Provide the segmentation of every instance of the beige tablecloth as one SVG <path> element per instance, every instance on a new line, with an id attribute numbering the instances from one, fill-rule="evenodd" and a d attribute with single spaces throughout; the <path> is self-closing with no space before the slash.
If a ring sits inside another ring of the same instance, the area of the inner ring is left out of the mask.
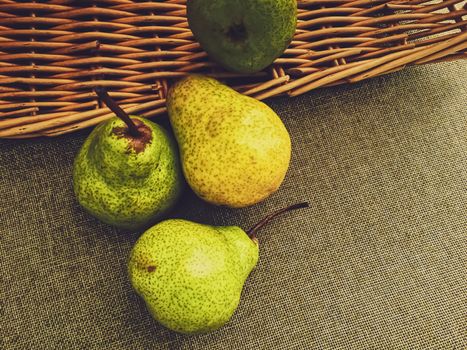
<path id="1" fill-rule="evenodd" d="M 188 191 L 172 215 L 211 224 L 237 224 L 247 228 L 273 209 L 302 200 L 310 201 L 311 209 L 288 214 L 271 224 L 260 233 L 261 259 L 245 286 L 241 303 L 231 322 L 215 333 L 198 336 L 185 336 L 172 333 L 155 323 L 129 285 L 126 272 L 128 254 L 139 233 L 119 231 L 98 222 L 80 209 L 74 199 L 71 186 L 72 161 L 88 131 L 58 138 L 24 141 L 0 141 L 0 349 L 438 349 L 467 349 L 467 263 L 467 62 L 454 62 L 414 68 L 361 83 L 316 91 L 294 99 L 276 99 L 268 102 L 282 117 L 292 136 L 293 156 L 291 168 L 281 190 L 259 205 L 243 210 L 220 209 L 204 204 Z"/>

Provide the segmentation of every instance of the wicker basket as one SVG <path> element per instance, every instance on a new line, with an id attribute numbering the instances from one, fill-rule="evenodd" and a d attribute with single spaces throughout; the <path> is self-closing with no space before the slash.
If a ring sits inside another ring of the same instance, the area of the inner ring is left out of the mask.
<path id="1" fill-rule="evenodd" d="M 152 1 L 142 2 L 126 0 L 71 0 L 25 1 L 0 0 L 0 138 L 25 138 L 41 136 L 55 136 L 95 125 L 113 115 L 100 105 L 92 88 L 104 85 L 129 113 L 152 117 L 165 113 L 165 96 L 171 80 L 193 72 L 202 73 L 221 79 L 245 94 L 261 99 L 283 94 L 295 96 L 319 87 L 357 81 L 398 70 L 409 64 L 418 64 L 466 57 L 467 41 L 467 7 L 465 1 L 455 0 L 440 1 L 408 0 L 404 1 L 368 0 L 299 0 L 299 21 L 295 38 L 285 53 L 268 70 L 248 76 L 226 72 L 210 61 L 194 40 L 185 17 L 185 0 Z"/>

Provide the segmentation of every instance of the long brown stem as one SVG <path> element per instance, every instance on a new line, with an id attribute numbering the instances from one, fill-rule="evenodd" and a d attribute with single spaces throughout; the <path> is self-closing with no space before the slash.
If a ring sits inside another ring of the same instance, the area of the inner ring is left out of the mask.
<path id="1" fill-rule="evenodd" d="M 111 111 L 115 113 L 117 117 L 121 119 L 128 126 L 129 134 L 134 137 L 140 136 L 140 133 L 137 127 L 133 121 L 127 113 L 112 99 L 104 88 L 99 87 L 95 89 L 96 93 L 101 101 L 105 103 L 105 104 Z"/>
<path id="2" fill-rule="evenodd" d="M 267 224 L 276 217 L 286 212 L 288 212 L 294 210 L 304 208 L 308 208 L 310 203 L 306 202 L 301 202 L 303 203 L 298 203 L 276 211 L 270 214 L 263 219 L 259 222 L 253 227 L 247 231 L 248 236 L 253 240 L 255 240 L 257 232 L 264 226 Z"/>

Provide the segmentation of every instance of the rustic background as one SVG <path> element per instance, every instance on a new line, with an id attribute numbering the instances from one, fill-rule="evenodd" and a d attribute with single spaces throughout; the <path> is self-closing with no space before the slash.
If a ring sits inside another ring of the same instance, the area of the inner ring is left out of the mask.
<path id="1" fill-rule="evenodd" d="M 465 0 L 298 0 L 297 22 L 296 34 L 286 51 L 266 70 L 252 74 L 236 74 L 226 71 L 210 60 L 190 31 L 186 16 L 186 0 L 133 1 L 129 0 L 0 0 L 0 138 L 32 138 L 42 136 L 56 136 L 94 126 L 113 115 L 98 101 L 93 89 L 97 86 L 105 86 L 113 98 L 129 113 L 152 117 L 165 113 L 165 99 L 167 89 L 174 79 L 190 73 L 206 74 L 221 79 L 243 93 L 261 99 L 285 94 L 296 96 L 320 87 L 359 81 L 402 69 L 408 65 L 467 58 L 467 4 Z"/>
<path id="2" fill-rule="evenodd" d="M 188 191 L 172 215 L 211 224 L 237 224 L 247 228 L 271 210 L 298 201 L 309 200 L 312 208 L 288 214 L 267 227 L 260 235 L 261 259 L 245 287 L 240 307 L 230 323 L 215 333 L 191 337 L 172 333 L 155 323 L 130 287 L 126 273 L 128 254 L 139 233 L 122 232 L 100 223 L 81 210 L 74 199 L 71 186 L 72 161 L 89 130 L 56 138 L 0 142 L 0 349 L 428 349 L 465 349 L 467 345 L 465 291 L 467 287 L 466 261 L 467 199 L 467 71 L 465 61 L 413 68 L 360 83 L 319 90 L 293 99 L 276 99 L 268 102 L 282 117 L 292 136 L 294 149 L 291 169 L 281 190 L 261 204 L 242 210 L 220 209 L 204 204 Z"/>

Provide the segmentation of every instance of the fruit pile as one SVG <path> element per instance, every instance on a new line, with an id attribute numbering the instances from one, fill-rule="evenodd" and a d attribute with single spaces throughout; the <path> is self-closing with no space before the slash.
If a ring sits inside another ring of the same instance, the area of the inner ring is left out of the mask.
<path id="1" fill-rule="evenodd" d="M 306 203 L 291 206 L 273 213 L 247 232 L 236 226 L 216 227 L 180 220 L 169 219 L 156 224 L 176 203 L 186 182 L 199 197 L 212 204 L 238 208 L 253 205 L 263 200 L 279 188 L 287 172 L 291 155 L 291 142 L 288 132 L 277 114 L 264 103 L 243 95 L 213 79 L 193 74 L 175 83 L 168 93 L 167 108 L 176 141 L 159 125 L 140 117 L 127 115 L 102 88 L 97 90 L 98 97 L 117 115 L 97 126 L 85 141 L 74 162 L 73 185 L 78 202 L 91 214 L 106 223 L 129 230 L 149 229 L 139 238 L 132 251 L 129 263 L 129 274 L 133 287 L 144 300 L 155 319 L 168 328 L 182 333 L 199 333 L 217 329 L 228 321 L 237 307 L 244 282 L 258 261 L 258 241 L 255 233 L 275 216 L 289 210 L 307 207 Z M 245 72 L 257 71 L 266 67 L 285 50 L 294 33 L 296 20 L 296 0 L 253 0 L 226 1 L 192 0 L 187 3 L 189 24 L 199 42 L 212 58 L 228 69 Z"/>

